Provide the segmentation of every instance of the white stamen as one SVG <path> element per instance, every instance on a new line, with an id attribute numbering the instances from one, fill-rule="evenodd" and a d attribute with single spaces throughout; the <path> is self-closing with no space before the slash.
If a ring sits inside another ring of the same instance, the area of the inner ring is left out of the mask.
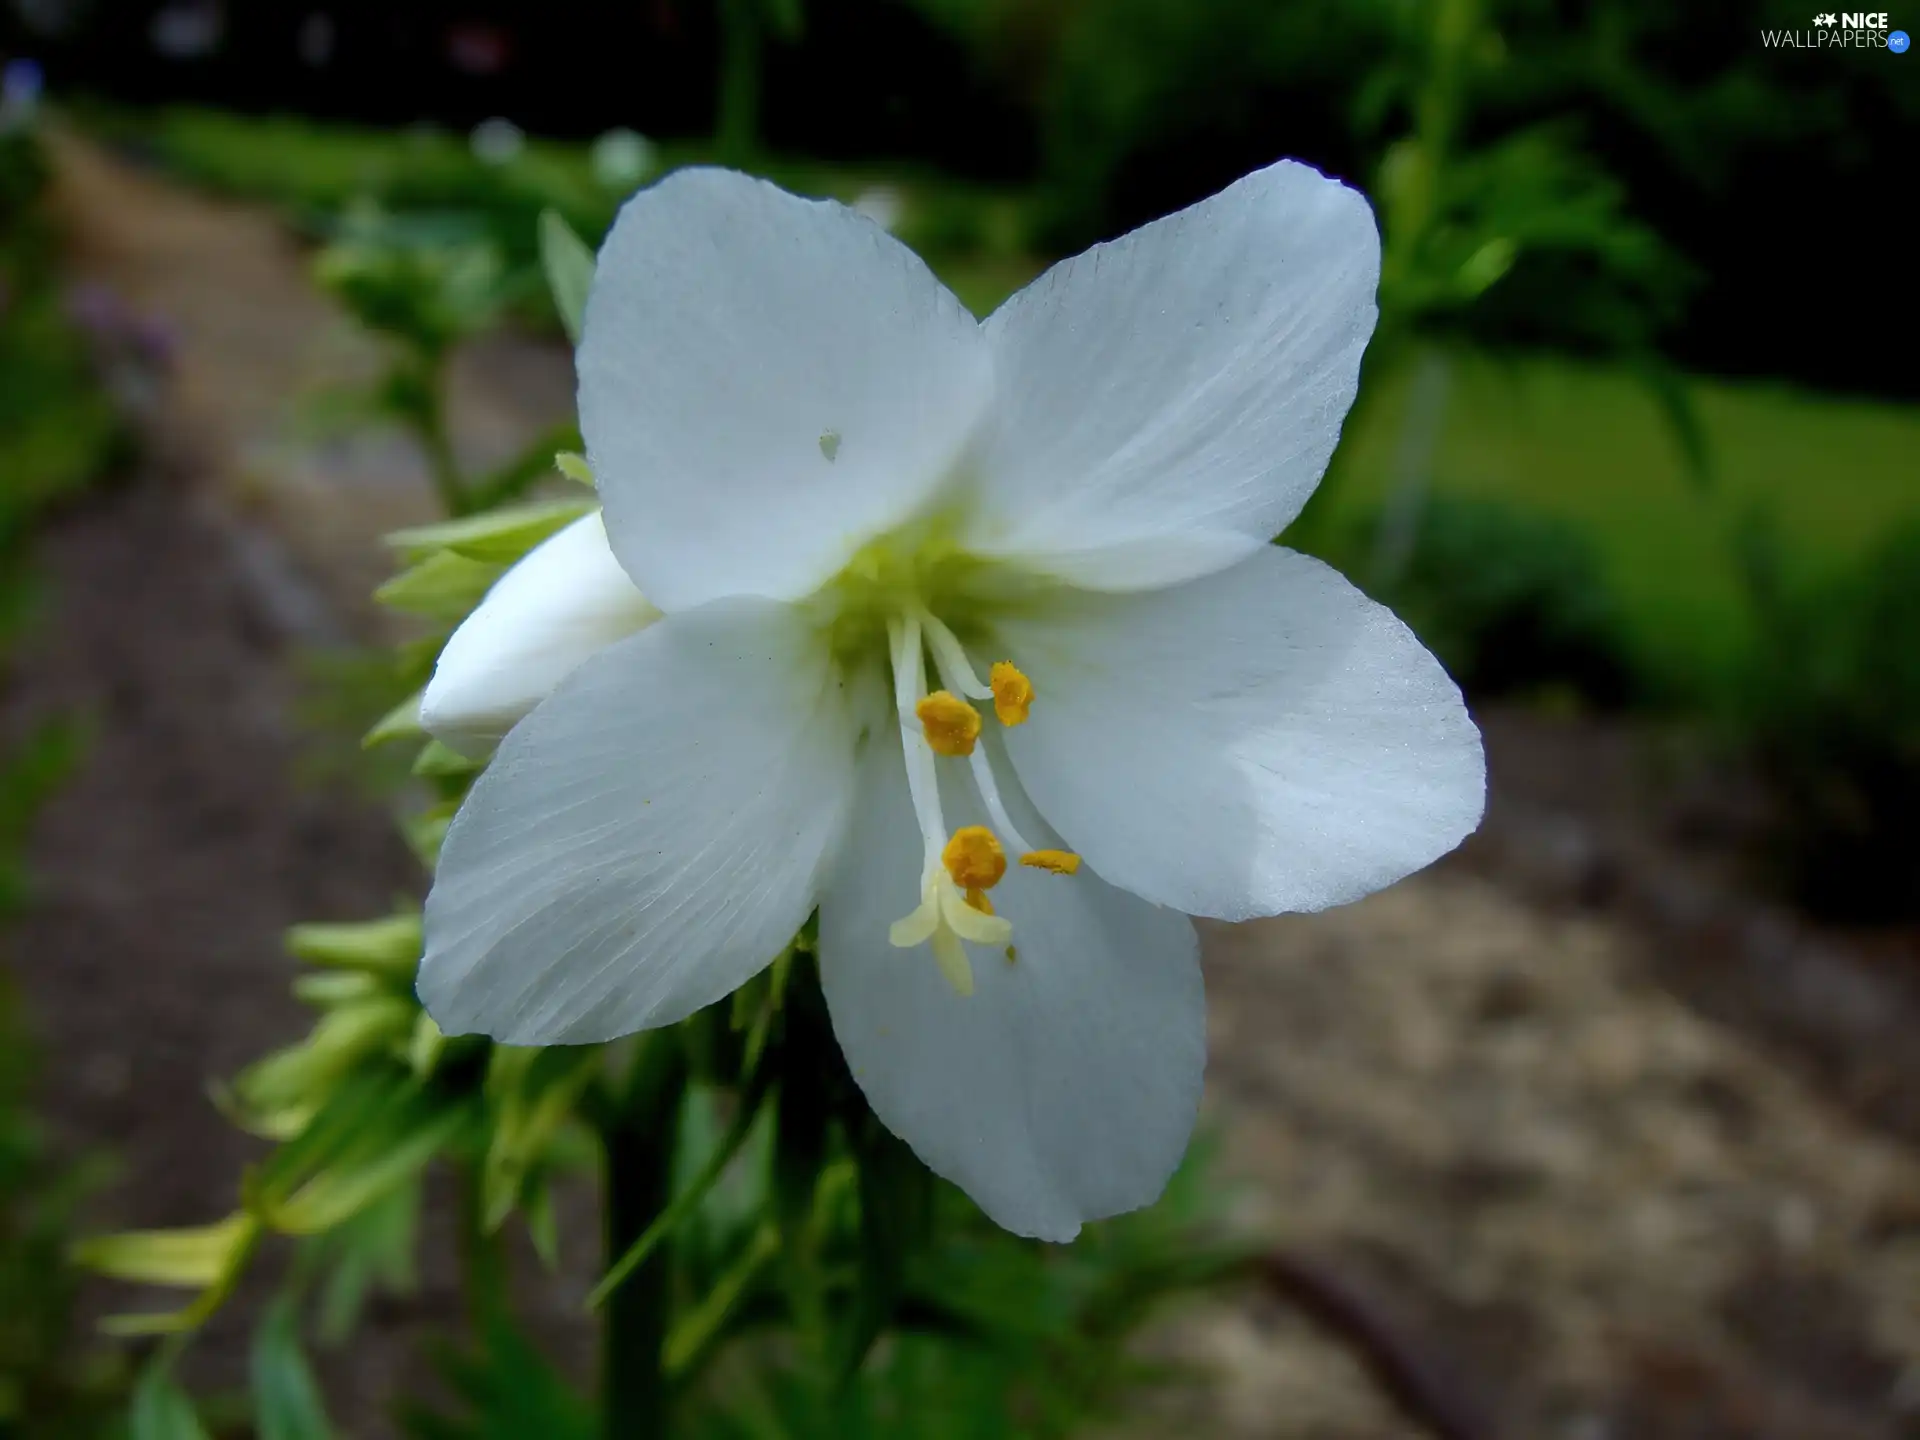
<path id="1" fill-rule="evenodd" d="M 962 646 L 949 628 L 921 606 L 915 618 L 921 623 L 935 655 L 936 664 L 946 688 L 973 699 L 990 700 L 995 697 L 991 687 L 981 682 L 973 670 Z"/>
<path id="2" fill-rule="evenodd" d="M 968 757 L 971 771 L 997 835 L 1016 855 L 1030 853 L 1036 848 L 1025 841 L 1009 817 L 997 788 L 983 738 Z M 973 673 L 958 642 L 941 623 L 927 616 L 929 637 L 933 636 L 932 626 L 938 626 L 952 648 L 952 655 L 938 641 L 934 642 L 936 664 L 943 685 L 951 691 L 961 689 L 965 681 L 973 679 Z M 991 698 L 991 689 L 981 698 Z"/>

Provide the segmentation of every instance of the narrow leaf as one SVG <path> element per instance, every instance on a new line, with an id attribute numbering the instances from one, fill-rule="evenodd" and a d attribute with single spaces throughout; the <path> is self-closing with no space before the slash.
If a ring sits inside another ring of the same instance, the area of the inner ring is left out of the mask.
<path id="1" fill-rule="evenodd" d="M 550 209 L 542 213 L 539 223 L 539 241 L 542 262 L 556 311 L 570 339 L 577 345 L 581 339 L 585 309 L 595 270 L 595 254 L 572 230 L 557 212 Z"/>
<path id="2" fill-rule="evenodd" d="M 299 1340 L 292 1299 L 283 1297 L 270 1308 L 257 1331 L 251 1354 L 251 1370 L 258 1440 L 331 1440 L 333 1429 Z"/>

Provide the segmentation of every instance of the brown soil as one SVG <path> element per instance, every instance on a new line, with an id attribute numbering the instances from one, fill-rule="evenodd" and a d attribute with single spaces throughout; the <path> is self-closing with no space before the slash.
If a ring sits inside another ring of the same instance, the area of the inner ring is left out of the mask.
<path id="1" fill-rule="evenodd" d="M 1220 1376 L 1191 1409 L 1156 1411 L 1137 1432 L 1356 1440 L 1440 1433 L 1577 1440 L 1862 1439 L 1920 1434 L 1920 1169 L 1906 1147 L 1920 1111 L 1903 1047 L 1912 998 L 1870 945 L 1816 932 L 1754 901 L 1646 796 L 1644 747 L 1616 728 L 1493 716 L 1496 805 L 1486 833 L 1461 857 L 1356 907 L 1209 933 L 1214 1040 L 1211 1105 L 1241 1216 L 1286 1252 L 1285 1287 L 1190 1315 L 1156 1343 L 1204 1359 Z M 57 601 L 3 708 L 5 720 L 76 707 L 95 720 L 86 770 L 46 815 L 34 848 L 44 902 L 13 936 L 22 982 L 49 1056 L 44 1104 L 71 1144 L 108 1148 L 123 1164 L 111 1218 L 156 1226 L 223 1214 L 250 1149 L 205 1103 L 205 1085 L 301 1029 L 278 934 L 296 920 L 371 914 L 420 880 L 380 812 L 298 783 L 290 669 L 300 648 L 360 634 L 381 530 L 428 513 L 421 470 L 397 443 L 297 443 L 291 422 L 317 379 L 363 372 L 370 358 L 305 287 L 302 254 L 264 214 L 187 195 L 69 139 L 58 149 L 80 264 L 177 329 L 180 349 L 153 465 L 58 523 L 42 552 Z M 464 362 L 458 408 L 473 446 L 496 456 L 567 407 L 565 355 L 505 339 Z M 445 1267 L 430 1268 L 420 1304 L 388 1316 L 332 1377 L 353 1434 L 377 1434 L 380 1402 L 409 1370 L 405 1338 L 452 1305 Z M 205 1346 L 216 1372 L 236 1375 L 237 1321 Z M 1333 1295 L 1359 1345 L 1309 1312 Z M 1426 1418 L 1408 1418 L 1389 1393 L 1395 1378 Z"/>

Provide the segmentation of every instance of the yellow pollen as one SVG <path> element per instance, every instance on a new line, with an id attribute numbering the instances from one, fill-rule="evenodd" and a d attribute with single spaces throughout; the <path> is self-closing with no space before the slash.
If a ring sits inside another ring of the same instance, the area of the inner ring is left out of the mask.
<path id="1" fill-rule="evenodd" d="M 915 710 L 930 748 L 937 754 L 952 757 L 971 756 L 981 730 L 981 716 L 973 706 L 948 691 L 942 690 L 927 695 L 917 703 Z"/>
<path id="2" fill-rule="evenodd" d="M 983 888 L 967 888 L 964 894 L 965 903 L 971 908 L 987 916 L 993 916 L 995 912 L 991 901 Z"/>
<path id="3" fill-rule="evenodd" d="M 1026 722 L 1034 697 L 1034 689 L 1028 677 L 1009 661 L 994 662 L 990 672 L 989 684 L 993 693 L 996 716 L 1002 724 L 1011 727 Z"/>
<path id="4" fill-rule="evenodd" d="M 969 826 L 956 831 L 942 853 L 943 864 L 954 883 L 964 891 L 985 891 L 998 884 L 1006 871 L 1006 856 L 996 837 L 985 826 Z"/>
<path id="5" fill-rule="evenodd" d="M 1076 853 L 1058 850 L 1036 850 L 1022 855 L 1019 862 L 1024 866 L 1043 870 L 1056 874 L 1070 876 L 1076 874 L 1081 864 L 1081 857 Z"/>

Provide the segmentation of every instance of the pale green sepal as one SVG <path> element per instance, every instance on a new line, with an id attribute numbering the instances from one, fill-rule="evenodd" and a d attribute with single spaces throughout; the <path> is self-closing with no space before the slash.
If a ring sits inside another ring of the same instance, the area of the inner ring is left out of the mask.
<path id="1" fill-rule="evenodd" d="M 197 1289 L 212 1286 L 229 1267 L 237 1248 L 245 1245 L 258 1224 L 246 1213 L 237 1213 L 211 1225 L 180 1229 L 125 1232 L 81 1240 L 72 1249 L 74 1263 L 108 1277 L 134 1283 Z"/>
<path id="2" fill-rule="evenodd" d="M 362 739 L 362 748 L 370 748 L 395 739 L 416 737 L 425 733 L 420 718 L 424 690 L 416 692 L 384 716 Z"/>
<path id="3" fill-rule="evenodd" d="M 505 507 L 459 519 L 391 532 L 384 541 L 413 564 L 442 551 L 450 551 L 465 558 L 488 564 L 512 564 L 552 534 L 591 512 L 591 505 L 577 500 L 530 503 Z"/>
<path id="4" fill-rule="evenodd" d="M 539 243 L 543 267 L 556 310 L 571 341 L 578 346 L 582 333 L 585 310 L 596 267 L 595 254 L 573 231 L 556 211 L 549 209 L 541 214 L 539 222 Z"/>
<path id="5" fill-rule="evenodd" d="M 414 1074 L 423 1079 L 431 1075 L 445 1049 L 448 1038 L 431 1016 L 423 1010 L 417 1016 L 413 1033 L 408 1046 L 408 1063 Z"/>
<path id="6" fill-rule="evenodd" d="M 478 772 L 484 763 L 461 754 L 439 740 L 431 740 L 420 751 L 411 769 L 415 776 L 426 778 L 452 778 L 469 776 Z"/>
<path id="7" fill-rule="evenodd" d="M 402 820 L 401 827 L 403 837 L 423 866 L 431 870 L 437 862 L 439 852 L 458 806 L 458 802 L 448 802 Z"/>
<path id="8" fill-rule="evenodd" d="M 252 1215 L 242 1214 L 230 1218 L 212 1229 L 230 1225 L 234 1227 L 234 1237 L 219 1271 L 192 1304 L 178 1311 L 110 1316 L 103 1319 L 99 1327 L 104 1333 L 124 1337 L 182 1334 L 199 1328 L 220 1308 L 231 1295 L 259 1243 L 263 1229 Z"/>
<path id="9" fill-rule="evenodd" d="M 372 921 L 345 923 L 311 923 L 294 926 L 285 935 L 285 945 L 290 954 L 306 963 L 330 969 L 357 970 L 395 979 L 410 979 L 416 970 L 423 950 L 422 917 L 417 913 L 402 913 Z"/>
<path id="10" fill-rule="evenodd" d="M 396 610 L 438 620 L 462 620 L 481 600 L 503 572 L 504 567 L 474 560 L 442 548 L 381 586 L 373 593 L 377 602 Z"/>
<path id="11" fill-rule="evenodd" d="M 344 970 L 301 975 L 293 983 L 293 994 L 301 1002 L 320 1008 L 332 1008 L 369 999 L 380 993 L 380 980 L 373 974 L 364 971 Z"/>

